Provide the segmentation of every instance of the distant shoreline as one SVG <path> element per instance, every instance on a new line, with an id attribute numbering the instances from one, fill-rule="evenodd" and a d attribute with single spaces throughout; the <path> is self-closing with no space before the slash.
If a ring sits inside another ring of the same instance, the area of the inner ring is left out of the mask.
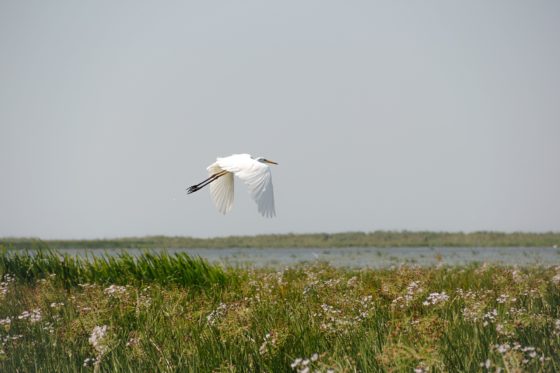
<path id="1" fill-rule="evenodd" d="M 126 237 L 113 239 L 93 239 L 43 240 L 35 238 L 0 238 L 0 246 L 9 249 L 38 249 L 45 248 L 58 249 L 73 248 L 77 249 L 116 248 L 138 248 L 142 249 L 159 248 L 305 248 L 376 247 L 380 248 L 393 247 L 560 247 L 560 232 L 550 232 L 536 233 L 516 232 L 510 233 L 487 231 L 465 233 L 457 232 L 399 231 L 377 231 L 368 233 L 362 232 L 295 234 L 273 234 L 249 236 L 236 236 L 209 238 L 200 238 L 173 236 Z"/>

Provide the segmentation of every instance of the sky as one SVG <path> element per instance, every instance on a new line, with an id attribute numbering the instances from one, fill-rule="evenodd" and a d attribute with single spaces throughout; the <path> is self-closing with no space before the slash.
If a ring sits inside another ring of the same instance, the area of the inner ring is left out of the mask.
<path id="1" fill-rule="evenodd" d="M 484 230 L 543 232 L 560 230 L 560 1 L 276 1 L 209 2 L 199 1 L 4 1 L 0 4 L 0 237 L 75 238 L 105 238 L 154 235 L 175 235 L 201 237 L 282 233 L 400 230 L 471 231 Z M 280 163 L 272 168 L 277 218 L 261 218 L 244 185 L 236 183 L 234 210 L 225 216 L 216 211 L 206 189 L 187 196 L 185 188 L 206 178 L 206 168 L 216 157 L 248 152 Z"/>

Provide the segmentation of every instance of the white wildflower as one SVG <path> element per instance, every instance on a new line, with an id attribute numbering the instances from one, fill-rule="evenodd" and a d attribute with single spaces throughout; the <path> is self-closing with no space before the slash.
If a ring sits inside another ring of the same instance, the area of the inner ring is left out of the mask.
<path id="1" fill-rule="evenodd" d="M 6 317 L 5 319 L 0 319 L 0 325 L 4 326 L 6 325 L 10 325 L 12 320 L 10 317 Z"/>
<path id="2" fill-rule="evenodd" d="M 273 347 L 276 345 L 276 338 L 273 334 L 269 333 L 268 333 L 264 336 L 263 341 L 259 349 L 259 353 L 262 355 L 266 354 L 268 351 L 268 347 L 269 345 Z"/>
<path id="3" fill-rule="evenodd" d="M 509 337 L 513 337 L 513 334 L 511 330 L 507 328 L 507 324 L 497 323 L 496 326 L 496 332 L 499 334 Z"/>
<path id="4" fill-rule="evenodd" d="M 342 312 L 339 310 L 334 308 L 333 306 L 324 303 L 320 305 L 322 306 L 321 307 L 325 313 L 334 313 L 334 314 Z"/>
<path id="5" fill-rule="evenodd" d="M 125 286 L 113 285 L 111 285 L 103 290 L 103 291 L 105 294 L 113 297 L 126 294 L 127 290 Z"/>
<path id="6" fill-rule="evenodd" d="M 555 319 L 554 325 L 554 329 L 553 332 L 556 336 L 560 336 L 560 319 Z"/>
<path id="7" fill-rule="evenodd" d="M 506 303 L 508 301 L 509 295 L 505 294 L 502 294 L 496 299 L 497 303 L 502 304 Z"/>
<path id="8" fill-rule="evenodd" d="M 17 316 L 19 320 L 28 320 L 32 323 L 36 323 L 42 319 L 42 314 L 40 309 L 38 308 L 37 308 L 30 311 L 23 311 L 21 315 Z"/>
<path id="9" fill-rule="evenodd" d="M 350 278 L 347 282 L 347 286 L 350 287 L 355 287 L 358 281 L 358 277 L 356 276 L 354 276 Z"/>
<path id="10" fill-rule="evenodd" d="M 226 313 L 227 309 L 227 305 L 223 303 L 219 303 L 221 304 L 207 316 L 207 320 L 210 325 L 215 325 L 216 321 L 217 323 L 218 318 L 222 317 Z"/>
<path id="11" fill-rule="evenodd" d="M 496 319 L 497 315 L 497 310 L 495 309 L 491 310 L 491 311 L 484 314 L 483 319 L 484 320 L 483 325 L 486 326 L 490 323 L 494 323 Z"/>
<path id="12" fill-rule="evenodd" d="M 309 373 L 313 368 L 314 364 L 318 361 L 319 357 L 319 353 L 314 353 L 311 357 L 307 358 L 296 358 L 290 366 L 293 370 L 295 370 L 299 373 Z M 329 373 L 330 369 L 326 371 Z"/>
<path id="13" fill-rule="evenodd" d="M 529 355 L 531 358 L 535 358 L 537 355 L 538 354 L 534 351 L 533 351 L 529 353 Z"/>
<path id="14" fill-rule="evenodd" d="M 405 294 L 396 298 L 392 302 L 393 304 L 398 306 L 401 308 L 409 307 L 408 306 L 414 299 L 417 294 L 422 292 L 423 290 L 420 285 L 422 284 L 418 281 L 413 281 L 407 286 Z"/>
<path id="15" fill-rule="evenodd" d="M 490 359 L 488 359 L 484 362 L 479 364 L 479 366 L 487 369 L 491 369 L 490 368 L 492 365 L 492 361 L 491 363 Z"/>
<path id="16" fill-rule="evenodd" d="M 54 334 L 54 327 L 52 323 L 51 322 L 47 322 L 43 328 L 42 329 L 47 331 L 52 334 L 53 332 Z"/>
<path id="17" fill-rule="evenodd" d="M 102 326 L 95 326 L 89 338 L 89 342 L 96 351 L 97 353 L 97 360 L 100 360 L 101 356 L 106 352 L 108 347 L 104 342 L 104 338 L 105 338 L 107 334 L 108 326 L 104 325 Z"/>
<path id="18" fill-rule="evenodd" d="M 446 302 L 449 298 L 449 296 L 444 292 L 441 293 L 435 292 L 434 293 L 430 293 L 426 300 L 422 304 L 426 306 L 431 305 L 435 305 L 437 304 Z"/>
<path id="19" fill-rule="evenodd" d="M 140 294 L 137 299 L 137 304 L 140 306 L 147 308 L 151 305 L 152 301 L 152 300 L 150 297 L 150 296 L 144 294 Z"/>
<path id="20" fill-rule="evenodd" d="M 495 345 L 496 350 L 500 353 L 503 354 L 507 352 L 511 349 L 510 345 L 507 343 L 505 343 L 501 345 Z"/>
<path id="21" fill-rule="evenodd" d="M 291 368 L 294 369 L 298 366 L 299 366 L 299 365 L 303 359 L 301 358 L 296 358 L 291 365 Z"/>
<path id="22" fill-rule="evenodd" d="M 9 289 L 10 284 L 15 281 L 15 279 L 12 275 L 8 274 L 5 274 L 1 283 L 0 281 L 0 297 L 4 297 L 7 293 Z"/>

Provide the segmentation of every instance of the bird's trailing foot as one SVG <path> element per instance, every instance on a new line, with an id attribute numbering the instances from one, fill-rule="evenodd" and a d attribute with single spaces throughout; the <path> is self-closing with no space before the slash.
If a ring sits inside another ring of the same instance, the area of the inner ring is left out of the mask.
<path id="1" fill-rule="evenodd" d="M 220 172 L 212 175 L 208 178 L 200 183 L 187 188 L 187 194 L 190 194 L 197 191 L 201 189 L 212 182 L 216 180 L 227 173 L 227 171 L 222 171 Z"/>

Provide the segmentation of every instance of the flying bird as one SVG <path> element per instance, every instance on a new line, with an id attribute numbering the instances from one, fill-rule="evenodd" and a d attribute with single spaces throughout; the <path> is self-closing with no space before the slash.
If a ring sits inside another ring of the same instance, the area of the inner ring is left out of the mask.
<path id="1" fill-rule="evenodd" d="M 188 188 L 186 193 L 190 194 L 210 185 L 210 195 L 218 211 L 225 214 L 231 210 L 233 206 L 234 194 L 234 175 L 241 179 L 248 187 L 250 194 L 257 204 L 259 213 L 266 217 L 271 217 L 275 216 L 275 210 L 271 170 L 269 164 L 279 164 L 262 157 L 253 157 L 248 154 L 234 154 L 227 157 L 218 157 L 214 163 L 207 167 L 209 177 L 203 181 Z"/>

